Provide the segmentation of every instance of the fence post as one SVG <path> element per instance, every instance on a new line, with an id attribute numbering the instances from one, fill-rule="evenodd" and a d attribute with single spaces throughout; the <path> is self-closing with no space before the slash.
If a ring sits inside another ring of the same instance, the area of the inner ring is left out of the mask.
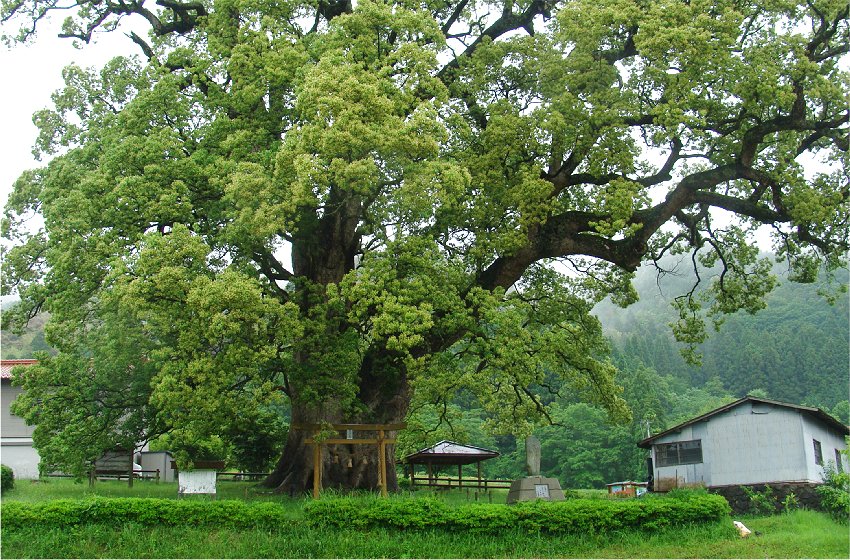
<path id="1" fill-rule="evenodd" d="M 160 483 L 160 469 L 156 469 L 156 475 L 155 479 L 157 485 L 158 484 Z"/>

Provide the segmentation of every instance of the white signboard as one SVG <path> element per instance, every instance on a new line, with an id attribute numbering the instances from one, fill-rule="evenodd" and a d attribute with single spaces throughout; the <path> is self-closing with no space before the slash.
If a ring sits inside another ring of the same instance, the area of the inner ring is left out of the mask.
<path id="1" fill-rule="evenodd" d="M 180 471 L 178 474 L 178 492 L 180 495 L 187 494 L 216 494 L 216 470 L 199 469 L 190 471 Z"/>
<path id="2" fill-rule="evenodd" d="M 535 487 L 536 498 L 544 498 L 549 499 L 550 497 L 549 486 L 545 484 L 536 484 Z"/>

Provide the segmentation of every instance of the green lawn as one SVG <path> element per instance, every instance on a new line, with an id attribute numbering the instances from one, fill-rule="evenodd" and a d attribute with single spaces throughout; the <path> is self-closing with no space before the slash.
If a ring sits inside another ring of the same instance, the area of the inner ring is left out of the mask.
<path id="1" fill-rule="evenodd" d="M 222 498 L 278 501 L 292 508 L 294 523 L 271 530 L 245 530 L 147 527 L 130 523 L 122 526 L 88 525 L 73 528 L 2 530 L 2 558 L 159 558 L 380 557 L 415 558 L 505 558 L 528 557 L 637 558 L 850 558 L 850 538 L 847 526 L 837 523 L 824 514 L 808 511 L 770 517 L 745 517 L 740 519 L 758 534 L 746 539 L 739 538 L 731 525 L 731 519 L 722 522 L 655 532 L 622 532 L 604 535 L 576 535 L 558 536 L 512 532 L 495 536 L 431 531 L 393 531 L 382 529 L 368 531 L 317 529 L 298 522 L 304 499 L 295 499 L 256 492 L 251 483 L 220 483 L 219 490 Z M 4 495 L 3 500 L 41 501 L 61 498 L 81 498 L 92 494 L 87 485 L 64 480 L 53 480 L 47 483 L 18 482 L 18 488 Z M 102 496 L 176 497 L 176 486 L 172 484 L 139 483 L 129 490 L 125 483 L 99 482 L 92 492 Z M 466 502 L 466 492 L 439 493 L 450 503 Z"/>
<path id="2" fill-rule="evenodd" d="M 133 487 L 129 488 L 127 482 L 113 480 L 97 481 L 93 487 L 89 486 L 87 481 L 78 482 L 65 478 L 49 478 L 45 480 L 34 481 L 18 480 L 14 489 L 3 495 L 3 500 L 34 502 L 58 499 L 80 499 L 93 496 L 114 497 L 165 498 L 177 499 L 177 482 L 156 484 L 152 481 L 135 481 Z M 218 497 L 222 499 L 281 500 L 279 496 L 258 491 L 256 482 L 231 482 L 219 482 L 217 486 Z M 194 496 L 183 499 L 212 499 L 205 496 Z"/>

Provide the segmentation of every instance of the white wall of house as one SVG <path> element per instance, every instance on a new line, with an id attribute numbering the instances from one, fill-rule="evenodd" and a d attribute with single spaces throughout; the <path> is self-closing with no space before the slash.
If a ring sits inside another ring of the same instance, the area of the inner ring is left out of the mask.
<path id="1" fill-rule="evenodd" d="M 760 402 L 744 402 L 734 408 L 714 415 L 705 420 L 686 426 L 679 432 L 666 435 L 653 442 L 653 461 L 656 481 L 677 478 L 680 483 L 700 483 L 710 486 L 788 481 L 822 482 L 822 467 L 815 464 L 813 439 L 820 440 L 824 462 L 835 459 L 835 449 L 846 449 L 845 441 L 838 432 L 799 410 Z M 657 444 L 700 440 L 702 445 L 702 463 L 658 467 Z"/>
<path id="2" fill-rule="evenodd" d="M 37 479 L 39 476 L 38 467 L 40 459 L 37 451 L 33 448 L 31 439 L 25 439 L 21 441 L 9 440 L 4 440 L 0 449 L 0 463 L 10 467 L 13 471 L 16 479 Z"/>
<path id="3" fill-rule="evenodd" d="M 39 477 L 38 468 L 40 458 L 32 443 L 32 434 L 35 427 L 26 425 L 23 419 L 12 414 L 10 410 L 11 404 L 23 390 L 19 387 L 12 386 L 10 380 L 4 378 L 0 384 L 0 432 L 0 462 L 12 468 L 17 479 L 34 479 Z"/>
<path id="4" fill-rule="evenodd" d="M 710 485 L 717 486 L 732 484 L 748 484 L 772 481 L 803 481 L 808 480 L 802 441 L 802 414 L 798 410 L 761 403 L 746 402 L 734 408 L 711 418 L 709 424 L 709 448 L 712 459 Z"/>
<path id="5" fill-rule="evenodd" d="M 0 415 L 0 432 L 3 438 L 10 437 L 31 437 L 34 429 L 34 426 L 27 426 L 23 419 L 11 413 L 11 404 L 22 392 L 22 388 L 17 386 L 12 386 L 8 379 L 3 379 L 0 385 L 0 400 L 2 403 L 2 415 Z"/>
<path id="6" fill-rule="evenodd" d="M 835 451 L 846 449 L 846 442 L 841 434 L 820 423 L 812 421 L 809 417 L 804 419 L 803 426 L 803 447 L 805 452 L 808 475 L 810 479 L 818 482 L 822 481 L 824 466 L 830 462 L 835 466 L 837 457 Z M 822 457 L 822 465 L 816 464 L 814 440 L 820 442 Z M 842 469 L 846 472 L 848 468 L 847 458 L 842 455 Z"/>

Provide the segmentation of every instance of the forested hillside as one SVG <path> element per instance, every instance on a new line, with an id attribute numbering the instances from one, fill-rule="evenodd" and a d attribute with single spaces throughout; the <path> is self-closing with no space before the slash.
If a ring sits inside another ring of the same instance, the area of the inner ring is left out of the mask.
<path id="1" fill-rule="evenodd" d="M 823 284 L 800 284 L 786 281 L 777 267 L 780 284 L 767 300 L 767 307 L 754 315 L 741 312 L 727 317 L 719 332 L 711 332 L 708 340 L 698 349 L 702 356 L 702 365 L 693 366 L 686 363 L 668 325 L 677 318 L 671 305 L 672 295 L 688 291 L 689 277 L 667 275 L 658 280 L 654 271 L 643 268 L 635 281 L 641 300 L 626 309 L 618 308 L 606 301 L 597 306 L 594 312 L 601 319 L 606 334 L 611 341 L 614 358 L 621 368 L 629 369 L 643 364 L 681 384 L 699 388 L 714 377 L 733 395 L 742 396 L 753 391 L 764 391 L 768 397 L 783 401 L 820 407 L 829 410 L 848 398 L 848 352 L 850 337 L 847 294 L 841 294 L 832 305 L 818 292 L 831 289 Z M 838 281 L 847 284 L 847 271 L 843 271 Z M 703 278 L 711 278 L 711 272 L 702 271 Z"/>
<path id="2" fill-rule="evenodd" d="M 20 334 L 16 334 L 6 330 L 0 331 L 0 353 L 3 359 L 18 359 L 31 358 L 34 352 L 41 351 L 50 351 L 50 347 L 45 340 L 44 329 L 48 316 L 47 314 L 40 314 L 31 320 L 26 331 Z M 2 305 L 0 313 L 5 312 L 9 307 L 13 306 L 16 302 L 7 302 Z"/>

